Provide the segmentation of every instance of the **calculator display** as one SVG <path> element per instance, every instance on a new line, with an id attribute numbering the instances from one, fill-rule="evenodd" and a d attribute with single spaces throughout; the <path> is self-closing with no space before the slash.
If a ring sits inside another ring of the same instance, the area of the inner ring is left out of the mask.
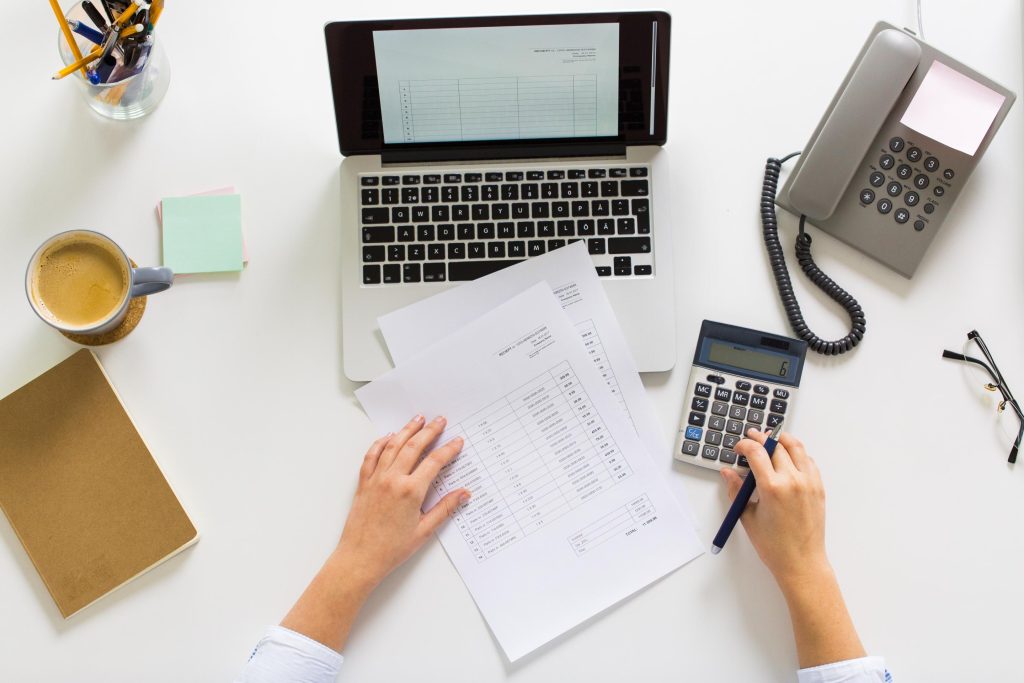
<path id="1" fill-rule="evenodd" d="M 761 352 L 747 348 L 740 347 L 735 345 L 712 341 L 708 353 L 708 360 L 715 363 L 731 366 L 738 369 L 784 378 L 789 374 L 791 359 L 787 357 L 774 354 Z"/>

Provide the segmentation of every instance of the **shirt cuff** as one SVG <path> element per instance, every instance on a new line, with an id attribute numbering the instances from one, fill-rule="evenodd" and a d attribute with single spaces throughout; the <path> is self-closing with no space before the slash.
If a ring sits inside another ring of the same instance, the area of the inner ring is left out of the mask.
<path id="1" fill-rule="evenodd" d="M 236 683 L 279 683 L 284 680 L 306 683 L 335 683 L 344 657 L 338 652 L 308 637 L 281 626 L 272 626 L 258 643 Z"/>
<path id="2" fill-rule="evenodd" d="M 876 656 L 870 656 L 861 658 L 842 661 L 799 670 L 797 674 L 798 683 L 891 683 L 893 679 L 885 668 L 884 659 Z"/>

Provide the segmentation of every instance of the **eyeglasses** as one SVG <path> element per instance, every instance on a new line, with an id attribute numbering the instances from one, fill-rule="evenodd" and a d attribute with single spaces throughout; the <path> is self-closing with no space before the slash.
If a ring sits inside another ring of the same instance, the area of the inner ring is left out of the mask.
<path id="1" fill-rule="evenodd" d="M 983 368 L 993 381 L 984 383 L 984 389 L 992 392 L 999 391 L 1003 399 L 998 404 L 997 409 L 1001 414 L 1009 405 L 1016 414 L 1020 423 L 1019 429 L 1008 459 L 1008 463 L 1015 463 L 1024 432 L 1024 413 L 1009 388 L 984 341 L 975 329 L 967 334 L 968 344 L 973 341 L 980 349 L 987 363 L 979 359 L 960 353 L 944 350 L 942 356 L 946 358 L 963 361 Z"/>

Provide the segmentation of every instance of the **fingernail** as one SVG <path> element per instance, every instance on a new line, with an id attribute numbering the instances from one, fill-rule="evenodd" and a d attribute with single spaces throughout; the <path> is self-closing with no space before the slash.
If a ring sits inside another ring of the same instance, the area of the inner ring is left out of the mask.
<path id="1" fill-rule="evenodd" d="M 469 501 L 471 497 L 471 493 L 467 491 L 468 492 L 463 492 L 459 499 L 459 504 L 463 504 Z"/>
<path id="2" fill-rule="evenodd" d="M 452 445 L 458 445 L 460 448 L 464 443 L 464 439 L 461 437 L 456 437 L 451 440 Z"/>
<path id="3" fill-rule="evenodd" d="M 412 417 L 412 422 L 417 423 L 425 421 L 423 420 L 425 419 L 423 415 L 422 415 L 417 414 L 413 419 Z"/>
<path id="4" fill-rule="evenodd" d="M 445 422 L 446 421 L 444 417 L 442 416 L 438 416 L 434 418 L 433 422 L 436 424 L 440 424 Z"/>

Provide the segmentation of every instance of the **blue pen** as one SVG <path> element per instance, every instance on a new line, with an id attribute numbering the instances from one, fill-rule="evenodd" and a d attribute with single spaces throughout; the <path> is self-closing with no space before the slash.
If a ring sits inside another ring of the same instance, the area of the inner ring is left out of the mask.
<path id="1" fill-rule="evenodd" d="M 752 469 L 746 477 L 740 489 L 731 505 L 721 526 L 712 543 L 711 552 L 716 555 L 721 551 L 751 498 L 756 486 L 756 481 Z M 773 430 L 771 436 L 764 442 L 763 447 L 771 458 L 778 442 L 778 437 L 781 433 L 782 422 L 780 421 Z"/>
<path id="2" fill-rule="evenodd" d="M 103 44 L 104 40 L 104 37 L 102 33 L 76 20 L 72 20 L 68 22 L 70 29 L 97 45 Z"/>

